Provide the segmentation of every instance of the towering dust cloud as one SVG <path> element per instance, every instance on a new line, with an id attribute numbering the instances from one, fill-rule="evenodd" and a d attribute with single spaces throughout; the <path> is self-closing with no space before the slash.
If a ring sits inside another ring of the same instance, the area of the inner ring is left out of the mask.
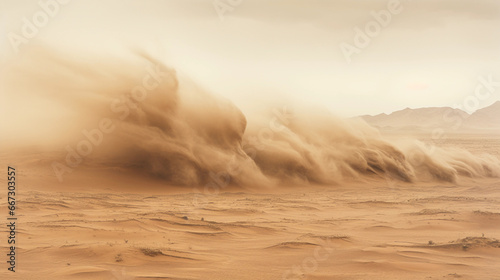
<path id="1" fill-rule="evenodd" d="M 117 168 L 140 174 L 150 174 L 161 177 L 172 184 L 189 185 L 205 184 L 215 177 L 223 177 L 231 183 L 244 186 L 271 185 L 297 183 L 331 184 L 362 176 L 395 178 L 408 182 L 430 180 L 456 181 L 460 176 L 479 177 L 500 177 L 500 161 L 495 157 L 487 155 L 475 155 L 460 149 L 430 148 L 416 141 L 410 144 L 385 140 L 376 129 L 359 120 L 345 120 L 334 117 L 330 113 L 315 109 L 285 107 L 286 118 L 267 118 L 266 114 L 246 116 L 228 100 L 206 92 L 159 61 L 140 51 L 127 58 L 109 58 L 73 59 L 40 48 L 26 54 L 21 60 L 13 63 L 6 79 L 8 94 L 24 96 L 21 100 L 29 100 L 33 97 L 42 98 L 50 105 L 30 112 L 33 119 L 45 114 L 51 114 L 58 120 L 37 128 L 37 142 L 49 143 L 51 147 L 64 148 L 64 155 L 54 159 L 54 171 L 62 176 L 66 170 L 90 165 L 105 168 Z M 40 141 L 44 137 L 50 134 L 54 137 Z"/>

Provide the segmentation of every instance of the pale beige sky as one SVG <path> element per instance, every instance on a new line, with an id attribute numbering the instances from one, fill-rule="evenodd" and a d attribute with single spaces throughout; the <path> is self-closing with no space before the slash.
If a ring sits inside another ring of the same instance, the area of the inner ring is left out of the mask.
<path id="1" fill-rule="evenodd" d="M 457 107 L 474 94 L 480 76 L 487 78 L 490 74 L 496 82 L 500 80 L 500 0 L 424 0 L 400 1 L 399 13 L 391 15 L 390 22 L 373 35 L 368 46 L 359 49 L 348 62 L 340 47 L 342 43 L 354 45 L 355 28 L 365 29 L 366 25 L 374 21 L 372 11 L 386 10 L 392 0 L 331 0 L 186 0 L 152 1 L 111 0 L 105 1 L 72 0 L 67 4 L 58 4 L 59 8 L 28 42 L 19 46 L 20 52 L 15 53 L 11 42 L 13 33 L 22 36 L 23 16 L 33 21 L 33 16 L 42 9 L 38 0 L 0 0 L 0 58 L 4 60 L 19 56 L 31 45 L 40 42 L 71 51 L 99 53 L 125 53 L 132 47 L 145 49 L 188 76 L 205 88 L 231 99 L 240 106 L 268 98 L 278 101 L 285 97 L 320 104 L 342 116 L 388 112 L 407 107 L 446 106 Z M 500 86 L 488 99 L 480 100 L 479 107 L 484 107 L 500 99 Z M 225 12 L 222 19 L 213 6 L 217 2 L 235 5 Z M 51 0 L 40 0 L 45 4 Z"/>

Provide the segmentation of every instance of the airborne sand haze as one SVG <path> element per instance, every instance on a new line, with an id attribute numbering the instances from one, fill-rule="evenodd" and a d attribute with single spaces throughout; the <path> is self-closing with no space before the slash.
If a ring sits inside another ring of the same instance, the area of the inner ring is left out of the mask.
<path id="1" fill-rule="evenodd" d="M 356 37 L 356 27 L 366 26 L 394 1 L 261 0 L 225 1 L 233 7 L 220 18 L 211 1 L 109 1 L 72 1 L 60 9 L 18 53 L 10 43 L 0 45 L 0 110 L 5 118 L 0 124 L 0 164 L 16 175 L 0 176 L 2 185 L 9 191 L 0 192 L 2 218 L 16 218 L 15 231 L 4 226 L 1 236 L 16 236 L 16 249 L 0 245 L 4 261 L 15 257 L 15 273 L 0 269 L 0 279 L 130 280 L 135 279 L 313 279 L 496 279 L 500 273 L 500 142 L 497 93 L 500 8 L 499 1 L 432 0 L 404 1 L 404 8 L 384 26 L 349 64 L 338 46 Z M 36 1 L 0 1 L 0 34 L 20 31 L 24 17 L 32 17 L 41 7 Z"/>
<path id="2" fill-rule="evenodd" d="M 245 114 L 229 101 L 209 93 L 191 84 L 179 80 L 175 71 L 145 54 L 130 54 L 137 63 L 147 65 L 143 74 L 133 63 L 119 60 L 100 61 L 99 71 L 87 74 L 85 65 L 64 57 L 53 59 L 57 54 L 42 49 L 32 54 L 32 59 L 42 65 L 45 73 L 30 74 L 28 70 L 19 69 L 17 74 L 14 69 L 10 74 L 12 81 L 10 89 L 16 93 L 24 90 L 16 87 L 15 80 L 33 75 L 32 82 L 28 86 L 36 89 L 36 96 L 44 95 L 51 101 L 73 110 L 72 127 L 95 127 L 72 132 L 67 130 L 58 132 L 58 142 L 81 138 L 78 142 L 65 146 L 67 156 L 52 163 L 53 169 L 62 182 L 64 173 L 72 172 L 64 168 L 76 168 L 85 160 L 86 164 L 122 168 L 135 172 L 149 173 L 164 178 L 167 182 L 178 185 L 204 185 L 210 181 L 210 173 L 228 172 L 227 162 L 246 167 L 239 173 L 231 176 L 231 182 L 238 185 L 258 184 L 307 183 L 325 184 L 338 183 L 345 179 L 376 175 L 383 178 L 387 173 L 404 181 L 441 180 L 455 182 L 458 175 L 478 177 L 497 177 L 500 173 L 500 161 L 494 157 L 469 154 L 465 151 L 436 148 L 429 149 L 419 144 L 402 147 L 383 138 L 376 129 L 359 120 L 344 120 L 334 116 L 326 110 L 303 106 L 291 109 L 293 117 L 288 120 L 275 120 L 282 131 L 274 134 L 272 138 L 266 137 L 257 129 L 269 124 L 256 122 L 264 117 Z M 149 79 L 158 81 L 147 90 L 141 86 Z M 150 70 L 152 64 L 162 69 L 155 77 Z M 50 76 L 66 77 L 64 81 L 50 82 Z M 243 147 L 242 142 L 247 139 L 257 139 L 257 143 L 249 141 L 250 147 Z M 260 149 L 250 155 L 248 151 L 252 146 L 263 145 Z M 128 86 L 115 82 L 126 77 Z M 60 124 L 55 123 L 48 130 L 55 131 Z M 410 123 L 400 117 L 396 121 Z M 103 134 L 101 127 L 110 133 Z"/>

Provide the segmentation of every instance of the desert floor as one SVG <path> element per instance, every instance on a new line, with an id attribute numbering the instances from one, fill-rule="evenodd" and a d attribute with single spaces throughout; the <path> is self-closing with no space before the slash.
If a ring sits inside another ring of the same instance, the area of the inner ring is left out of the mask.
<path id="1" fill-rule="evenodd" d="M 5 260 L 0 279 L 226 279 L 485 279 L 500 279 L 500 225 L 500 178 L 480 179 L 463 178 L 455 184 L 436 182 L 410 184 L 390 179 L 370 179 L 331 186 L 288 187 L 256 190 L 229 188 L 213 195 L 194 194 L 194 188 L 168 188 L 161 181 L 134 177 L 130 174 L 80 168 L 60 184 L 42 159 L 44 154 L 33 155 L 17 153 L 15 158 L 5 152 L 2 156 L 2 166 L 15 165 L 18 170 L 17 273 L 8 272 Z M 494 137 L 458 137 L 445 143 L 498 155 L 500 142 Z M 8 230 L 2 226 L 2 256 L 6 260 Z M 2 217 L 7 215 L 6 191 L 0 194 Z"/>

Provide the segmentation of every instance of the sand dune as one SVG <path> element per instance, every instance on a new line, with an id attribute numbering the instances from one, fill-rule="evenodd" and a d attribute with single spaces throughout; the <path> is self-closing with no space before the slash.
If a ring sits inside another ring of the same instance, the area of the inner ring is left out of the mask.
<path id="1" fill-rule="evenodd" d="M 19 230 L 19 271 L 17 279 L 211 279 L 484 279 L 495 279 L 500 272 L 498 251 L 500 246 L 500 195 L 497 178 L 461 178 L 458 183 L 432 182 L 409 183 L 394 179 L 373 177 L 346 180 L 341 184 L 327 186 L 310 185 L 306 193 L 301 186 L 285 186 L 264 190 L 260 189 L 246 190 L 233 186 L 217 194 L 194 193 L 182 186 L 165 188 L 165 181 L 159 178 L 141 177 L 139 190 L 132 174 L 118 170 L 106 170 L 99 174 L 93 166 L 83 166 L 62 185 L 45 165 L 28 157 L 23 161 L 18 160 L 20 173 L 19 222 L 22 226 Z M 476 143 L 465 137 L 448 139 L 449 145 L 459 144 L 474 151 Z M 200 195 L 206 199 L 204 204 L 194 204 L 194 198 Z M 39 182 L 40 174 L 45 174 L 44 183 Z M 13 156 L 3 153 L 3 161 Z M 92 176 L 91 186 L 86 179 Z M 1 207 L 6 206 L 3 198 Z"/>
<path id="2" fill-rule="evenodd" d="M 91 188 L 82 188 L 77 192 L 67 188 L 47 190 L 33 176 L 21 176 L 23 190 L 19 205 L 19 222 L 22 226 L 19 231 L 19 279 L 286 279 L 495 279 L 500 272 L 499 262 L 500 212 L 500 196 L 497 179 L 466 179 L 459 184 L 407 183 L 395 181 L 388 185 L 385 181 L 351 182 L 333 187 L 311 186 L 307 194 L 298 188 L 279 188 L 267 192 L 229 191 L 207 197 L 209 202 L 204 208 L 193 208 L 193 193 L 165 193 L 165 189 L 154 188 L 145 193 L 124 193 L 122 188 L 105 190 L 99 181 Z M 122 185 L 128 184 L 125 179 L 116 179 Z M 92 171 L 84 169 L 79 172 L 90 175 Z"/>

